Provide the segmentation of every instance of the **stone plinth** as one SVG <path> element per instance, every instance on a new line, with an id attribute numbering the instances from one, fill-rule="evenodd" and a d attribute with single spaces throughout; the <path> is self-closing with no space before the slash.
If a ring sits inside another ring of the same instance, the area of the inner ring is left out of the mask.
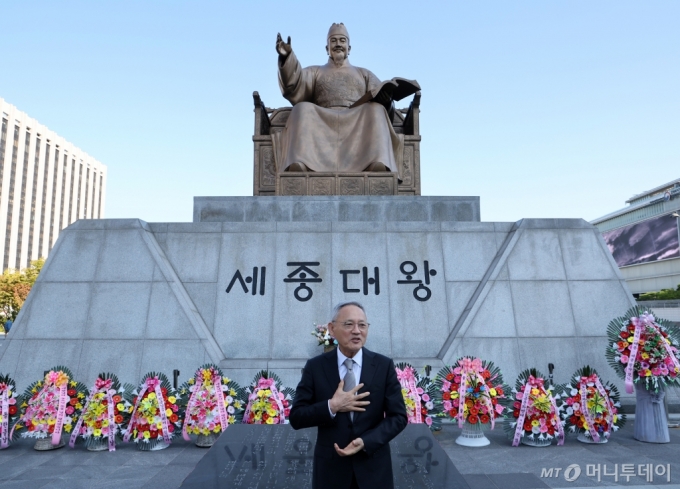
<path id="1" fill-rule="evenodd" d="M 480 222 L 480 208 L 479 197 L 446 197 L 432 196 L 426 197 L 394 196 L 278 196 L 265 199 L 258 197 L 194 197 L 193 222 L 396 222 L 448 222 L 455 221 Z"/>
<path id="2" fill-rule="evenodd" d="M 277 178 L 277 195 L 284 196 L 329 196 L 333 195 L 348 196 L 375 196 L 398 195 L 398 178 L 396 173 L 384 172 L 344 173 L 321 172 L 293 172 L 280 174 Z"/>
<path id="3" fill-rule="evenodd" d="M 597 229 L 581 219 L 527 219 L 512 223 L 474 222 L 479 218 L 477 198 L 399 197 L 365 198 L 326 197 L 196 198 L 195 223 L 148 223 L 138 220 L 80 220 L 63 231 L 0 352 L 0 371 L 12 375 L 22 387 L 41 376 L 46 368 L 62 364 L 71 368 L 79 379 L 89 384 L 102 371 L 116 372 L 123 382 L 136 383 L 147 371 L 158 370 L 170 376 L 176 367 L 186 379 L 204 362 L 218 363 L 240 384 L 249 382 L 258 369 L 273 368 L 287 384 L 294 387 L 306 360 L 322 351 L 310 333 L 314 324 L 328 321 L 332 305 L 344 300 L 358 300 L 366 306 L 371 326 L 366 347 L 419 367 L 432 364 L 434 372 L 463 355 L 477 355 L 498 363 L 509 382 L 524 368 L 556 364 L 555 381 L 562 384 L 577 367 L 588 364 L 604 373 L 610 371 L 604 356 L 606 325 L 635 303 Z M 465 220 L 453 219 L 460 211 Z"/>

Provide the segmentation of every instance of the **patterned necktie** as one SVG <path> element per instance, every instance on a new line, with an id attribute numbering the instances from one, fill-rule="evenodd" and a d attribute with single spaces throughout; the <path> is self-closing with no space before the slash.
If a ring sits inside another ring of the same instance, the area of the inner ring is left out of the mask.
<path id="1" fill-rule="evenodd" d="M 356 387 L 356 379 L 353 370 L 353 366 L 355 362 L 350 358 L 346 358 L 344 362 L 345 367 L 347 368 L 347 372 L 343 379 L 344 383 L 343 389 L 345 392 L 349 391 L 355 387 Z M 350 411 L 350 419 L 353 420 L 354 412 Z"/>

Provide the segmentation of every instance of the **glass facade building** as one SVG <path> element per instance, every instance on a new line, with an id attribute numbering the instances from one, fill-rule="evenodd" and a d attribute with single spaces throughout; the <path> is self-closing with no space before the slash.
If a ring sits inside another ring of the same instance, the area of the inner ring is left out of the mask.
<path id="1" fill-rule="evenodd" d="M 98 219 L 104 217 L 107 168 L 102 164 L 77 147 L 4 100 L 0 97 L 0 113 L 2 125 L 0 129 L 0 218 L 6 221 L 0 224 L 0 241 L 4 246 L 2 256 L 2 270 L 24 268 L 40 257 L 46 258 L 57 240 L 61 230 L 79 219 Z"/>

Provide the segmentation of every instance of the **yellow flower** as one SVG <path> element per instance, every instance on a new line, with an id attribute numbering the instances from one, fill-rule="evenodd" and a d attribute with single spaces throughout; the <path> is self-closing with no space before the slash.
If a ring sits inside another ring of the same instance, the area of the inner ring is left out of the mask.
<path id="1" fill-rule="evenodd" d="M 149 431 L 145 431 L 143 434 L 143 436 L 145 439 L 149 439 L 150 437 L 150 433 Z"/>
<path id="2" fill-rule="evenodd" d="M 232 380 L 227 377 L 223 377 L 222 379 L 222 383 L 224 384 L 228 384 L 230 382 L 232 382 L 230 381 Z"/>
<path id="3" fill-rule="evenodd" d="M 260 397 L 260 398 L 265 396 L 265 391 L 260 389 L 260 390 L 257 391 L 257 396 Z"/>
<path id="4" fill-rule="evenodd" d="M 169 395 L 168 400 L 171 404 L 175 404 L 176 402 L 176 398 L 174 396 L 170 396 Z"/>
<path id="5" fill-rule="evenodd" d="M 450 399 L 457 399 L 459 397 L 459 393 L 456 391 L 457 392 L 452 392 L 450 397 L 452 398 Z"/>
<path id="6" fill-rule="evenodd" d="M 81 392 L 77 394 L 77 398 L 82 399 L 86 396 Z"/>
<path id="7" fill-rule="evenodd" d="M 233 402 L 235 409 L 240 409 L 241 407 L 241 402 L 237 400 Z"/>
<path id="8" fill-rule="evenodd" d="M 234 416 L 233 415 L 229 415 L 231 416 L 228 416 L 228 424 L 234 424 L 236 421 Z"/>
<path id="9" fill-rule="evenodd" d="M 166 409 L 165 414 L 166 412 L 166 416 L 171 417 L 173 413 L 172 409 Z"/>
<path id="10" fill-rule="evenodd" d="M 116 406 L 119 411 L 124 411 L 125 409 L 125 407 L 123 403 L 118 403 L 117 406 Z"/>
<path id="11" fill-rule="evenodd" d="M 633 336 L 629 336 L 627 339 L 627 342 L 632 343 L 633 343 L 634 339 L 634 337 Z"/>
<path id="12" fill-rule="evenodd" d="M 155 399 L 156 397 L 156 396 L 155 392 L 152 392 L 148 394 L 147 398 L 150 399 Z"/>
<path id="13" fill-rule="evenodd" d="M 72 428 L 72 426 L 70 425 L 64 425 L 63 429 L 68 433 L 70 433 L 70 432 Z"/>
<path id="14" fill-rule="evenodd" d="M 96 429 L 93 431 L 93 435 L 97 437 L 100 437 L 102 433 L 101 429 Z"/>
<path id="15" fill-rule="evenodd" d="M 489 388 L 489 394 L 492 396 L 496 396 L 497 394 L 497 392 L 495 388 L 491 388 L 490 390 Z M 452 396 L 453 398 L 453 395 Z"/>
<path id="16" fill-rule="evenodd" d="M 531 391 L 531 395 L 537 396 L 539 394 L 539 390 L 536 388 L 532 388 Z"/>
<path id="17" fill-rule="evenodd" d="M 220 425 L 217 425 L 214 429 L 213 431 L 216 433 L 218 433 L 222 430 L 221 429 Z"/>
<path id="18" fill-rule="evenodd" d="M 641 355 L 642 358 L 646 360 L 647 359 L 649 359 L 649 354 L 647 352 L 643 352 Z"/>
<path id="19" fill-rule="evenodd" d="M 235 396 L 236 395 L 236 391 L 232 388 L 233 389 L 230 389 L 229 393 L 231 396 Z"/>
<path id="20" fill-rule="evenodd" d="M 274 420 L 273 418 L 269 418 L 266 420 L 266 424 L 274 424 Z"/>
<path id="21" fill-rule="evenodd" d="M 193 385 L 194 383 L 194 379 L 193 376 L 190 380 L 189 378 L 188 384 Z"/>
<path id="22" fill-rule="evenodd" d="M 157 428 L 159 431 L 162 430 L 163 425 L 162 422 L 158 422 L 156 426 L 157 426 Z"/>
<path id="23" fill-rule="evenodd" d="M 52 418 L 50 418 L 50 420 L 49 418 L 47 422 L 48 424 L 49 425 L 54 425 L 56 423 L 56 419 Z"/>
<path id="24" fill-rule="evenodd" d="M 589 425 L 588 424 L 584 419 L 583 423 L 583 427 L 586 431 L 587 430 L 589 429 Z"/>
<path id="25" fill-rule="evenodd" d="M 71 387 L 75 387 L 77 386 L 77 382 L 75 381 L 71 381 L 70 384 Z"/>
<path id="26" fill-rule="evenodd" d="M 533 424 L 531 425 L 535 427 L 540 425 L 540 422 L 538 420 L 534 420 L 530 423 Z"/>
<path id="27" fill-rule="evenodd" d="M 83 405 L 81 403 L 77 403 L 75 407 L 75 408 L 79 410 L 83 408 Z"/>
<path id="28" fill-rule="evenodd" d="M 109 426 L 109 422 L 108 419 L 104 419 L 102 422 L 102 426 L 104 427 L 108 427 Z"/>

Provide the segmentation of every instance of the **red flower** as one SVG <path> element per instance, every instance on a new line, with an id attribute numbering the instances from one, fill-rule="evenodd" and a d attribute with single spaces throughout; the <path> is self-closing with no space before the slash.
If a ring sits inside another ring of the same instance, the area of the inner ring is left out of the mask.
<path id="1" fill-rule="evenodd" d="M 446 380 L 448 381 L 452 381 L 454 378 L 454 374 L 452 373 L 450 373 L 446 375 Z"/>
<path id="2" fill-rule="evenodd" d="M 289 417 L 290 413 L 290 409 L 284 409 L 284 415 L 285 417 Z"/>
<path id="3" fill-rule="evenodd" d="M 171 424 L 169 424 L 168 427 L 168 433 L 173 433 L 175 429 L 173 425 Z"/>
<path id="4" fill-rule="evenodd" d="M 471 408 L 469 411 L 470 415 L 475 415 L 475 416 L 479 414 L 479 410 L 475 408 Z"/>
<path id="5" fill-rule="evenodd" d="M 530 421 L 528 420 L 526 420 L 523 427 L 525 431 L 532 431 L 532 425 Z"/>
<path id="6" fill-rule="evenodd" d="M 114 395 L 113 398 L 113 402 L 116 403 L 120 403 L 122 401 L 122 397 L 119 395 Z"/>
<path id="7" fill-rule="evenodd" d="M 468 422 L 472 424 L 476 424 L 480 421 L 479 420 L 478 416 L 474 414 L 470 414 L 468 417 Z"/>
<path id="8" fill-rule="evenodd" d="M 10 406 L 9 407 L 9 415 L 15 415 L 17 412 L 17 407 L 14 405 Z"/>
<path id="9" fill-rule="evenodd" d="M 72 398 L 71 400 L 70 398 L 69 404 L 72 406 L 76 406 L 77 403 L 78 405 L 78 399 L 76 398 Z"/>
<path id="10" fill-rule="evenodd" d="M 503 389 L 499 386 L 500 387 L 496 387 L 497 396 L 503 396 L 504 394 L 504 393 Z"/>
<path id="11" fill-rule="evenodd" d="M 482 414 L 480 417 L 480 422 L 484 424 L 489 423 L 490 419 L 488 415 L 486 414 Z"/>
<path id="12" fill-rule="evenodd" d="M 548 429 L 548 434 L 552 436 L 555 434 L 555 431 L 553 427 L 551 426 L 549 426 Z"/>
<path id="13" fill-rule="evenodd" d="M 72 397 L 76 395 L 76 393 L 77 393 L 75 389 L 68 389 L 67 392 L 68 396 Z"/>
<path id="14" fill-rule="evenodd" d="M 114 419 L 116 424 L 121 424 L 123 421 L 123 417 L 120 415 L 116 415 Z"/>
<path id="15" fill-rule="evenodd" d="M 158 437 L 158 433 L 160 432 L 156 431 L 151 431 L 150 434 L 150 438 L 155 439 Z"/>
<path id="16" fill-rule="evenodd" d="M 170 421 L 174 423 L 178 421 L 179 418 L 178 417 L 176 414 L 174 414 L 170 416 Z"/>
<path id="17" fill-rule="evenodd" d="M 631 335 L 628 332 L 624 331 L 622 332 L 621 332 L 619 336 L 624 339 L 626 339 Z"/>
<path id="18" fill-rule="evenodd" d="M 442 396 L 444 400 L 449 400 L 451 399 L 450 392 L 444 392 Z"/>
<path id="19" fill-rule="evenodd" d="M 161 390 L 162 395 L 165 397 L 167 394 L 167 389 L 162 387 Z"/>
<path id="20" fill-rule="evenodd" d="M 48 429 L 48 433 L 52 434 L 54 430 L 55 426 L 56 425 L 50 425 Z"/>
<path id="21" fill-rule="evenodd" d="M 458 412 L 456 408 L 452 408 L 449 412 L 450 417 L 455 418 L 457 416 Z"/>
<path id="22" fill-rule="evenodd" d="M 513 413 L 514 418 L 519 418 L 520 412 L 519 410 L 514 410 Z"/>
<path id="23" fill-rule="evenodd" d="M 481 374 L 484 379 L 487 380 L 491 377 L 491 375 L 489 371 L 485 369 Z"/>

